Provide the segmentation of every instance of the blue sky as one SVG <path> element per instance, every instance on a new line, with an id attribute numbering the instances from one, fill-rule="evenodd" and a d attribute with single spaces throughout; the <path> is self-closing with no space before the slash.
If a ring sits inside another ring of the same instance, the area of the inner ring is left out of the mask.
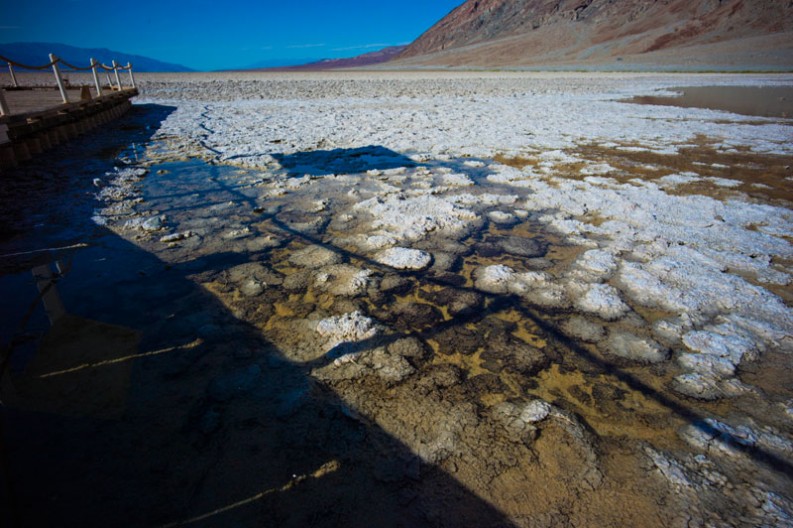
<path id="1" fill-rule="evenodd" d="M 106 0 L 0 0 L 0 42 L 56 42 L 80 47 L 103 48 L 146 56 L 202 70 L 242 67 L 265 62 L 271 64 L 296 63 L 323 58 L 349 57 L 391 45 L 407 44 L 465 0 L 136 0 L 118 3 Z"/>

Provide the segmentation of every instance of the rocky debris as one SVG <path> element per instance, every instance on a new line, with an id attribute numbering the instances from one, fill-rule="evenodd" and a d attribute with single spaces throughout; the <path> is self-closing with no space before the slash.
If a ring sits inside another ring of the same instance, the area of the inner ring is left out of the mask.
<path id="1" fill-rule="evenodd" d="M 152 232 L 160 230 L 164 228 L 164 223 L 166 218 L 163 214 L 146 218 L 140 217 L 131 219 L 125 222 L 123 226 L 128 229 L 134 229 L 146 232 Z"/>
<path id="2" fill-rule="evenodd" d="M 160 238 L 160 242 L 165 243 L 171 243 L 186 239 L 192 237 L 195 233 L 192 231 L 188 230 L 184 231 L 170 234 L 164 236 Z"/>
<path id="3" fill-rule="evenodd" d="M 413 249 L 398 247 L 392 247 L 384 250 L 374 255 L 373 259 L 377 262 L 396 269 L 403 270 L 414 270 L 416 271 L 426 269 L 430 264 L 432 260 L 432 256 L 428 253 L 424 251 Z"/>

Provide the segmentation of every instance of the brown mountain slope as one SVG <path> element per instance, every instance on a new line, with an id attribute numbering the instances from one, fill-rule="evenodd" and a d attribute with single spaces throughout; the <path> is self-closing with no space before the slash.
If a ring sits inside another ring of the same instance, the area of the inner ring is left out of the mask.
<path id="1" fill-rule="evenodd" d="M 254 71 L 320 71 L 338 69 L 367 67 L 387 62 L 395 58 L 404 50 L 406 46 L 389 46 L 376 51 L 363 54 L 348 58 L 332 59 L 327 59 L 300 65 L 270 68 L 260 68 Z"/>
<path id="2" fill-rule="evenodd" d="M 525 66 L 549 64 L 580 64 L 612 62 L 618 58 L 627 62 L 724 66 L 728 65 L 779 68 L 793 67 L 793 0 L 468 0 L 423 34 L 400 55 L 399 62 L 408 65 L 480 66 Z"/>

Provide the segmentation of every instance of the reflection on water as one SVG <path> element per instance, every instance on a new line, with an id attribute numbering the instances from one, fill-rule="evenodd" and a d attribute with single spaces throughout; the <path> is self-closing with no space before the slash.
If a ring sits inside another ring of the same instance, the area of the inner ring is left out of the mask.
<path id="1" fill-rule="evenodd" d="M 789 118 L 793 117 L 793 87 L 789 86 L 704 86 L 676 88 L 670 90 L 681 92 L 677 97 L 657 96 L 637 96 L 625 101 L 631 103 L 700 108 L 729 111 L 733 113 L 751 116 Z"/>

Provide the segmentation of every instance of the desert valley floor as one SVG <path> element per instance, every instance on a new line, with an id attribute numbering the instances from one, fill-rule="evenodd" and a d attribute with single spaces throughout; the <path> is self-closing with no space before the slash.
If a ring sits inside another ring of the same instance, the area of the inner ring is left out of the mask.
<path id="1" fill-rule="evenodd" d="M 2 383 L 2 445 L 14 514 L 26 526 L 671 526 L 676 527 L 793 526 L 793 115 L 747 115 L 712 109 L 627 102 L 637 96 L 673 97 L 680 87 L 753 87 L 749 96 L 787 104 L 778 90 L 793 87 L 793 75 L 381 72 L 377 73 L 138 75 L 141 94 L 128 116 L 1 177 L 0 342 L 10 355 Z M 49 325 L 31 269 L 47 272 L 63 306 Z"/>

